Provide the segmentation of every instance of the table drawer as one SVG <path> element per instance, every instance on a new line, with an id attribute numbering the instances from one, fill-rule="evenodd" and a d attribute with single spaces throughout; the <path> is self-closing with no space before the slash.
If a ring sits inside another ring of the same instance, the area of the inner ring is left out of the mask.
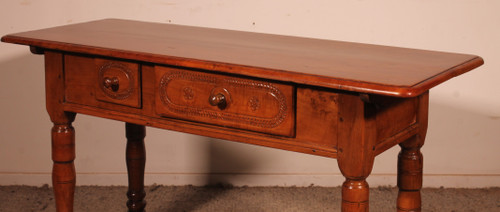
<path id="1" fill-rule="evenodd" d="M 155 66 L 156 84 L 156 112 L 161 116 L 211 124 L 285 136 L 294 136 L 295 129 L 294 112 L 294 86 L 284 84 L 243 78 L 161 66 Z"/>
<path id="2" fill-rule="evenodd" d="M 138 63 L 111 59 L 97 58 L 74 55 L 65 55 L 65 70 L 66 92 L 66 100 L 70 102 L 88 105 L 96 106 L 100 105 L 99 102 L 118 104 L 137 108 L 141 108 L 141 95 L 139 65 Z"/>
<path id="3" fill-rule="evenodd" d="M 95 90 L 97 100 L 125 105 L 133 107 L 140 107 L 140 85 L 139 66 L 137 63 L 104 59 L 96 58 L 95 62 L 97 70 L 97 80 Z"/>

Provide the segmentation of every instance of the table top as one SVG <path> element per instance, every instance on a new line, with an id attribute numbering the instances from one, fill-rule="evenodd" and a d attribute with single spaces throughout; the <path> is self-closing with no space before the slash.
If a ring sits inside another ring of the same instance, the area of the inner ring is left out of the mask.
<path id="1" fill-rule="evenodd" d="M 134 21 L 113 19 L 95 21 L 14 34 L 2 37 L 3 42 L 22 44 L 40 48 L 113 57 L 201 69 L 210 71 L 235 74 L 350 91 L 401 97 L 414 97 L 447 80 L 471 70 L 483 64 L 483 60 L 479 56 L 374 45 L 287 36 L 237 31 Z"/>

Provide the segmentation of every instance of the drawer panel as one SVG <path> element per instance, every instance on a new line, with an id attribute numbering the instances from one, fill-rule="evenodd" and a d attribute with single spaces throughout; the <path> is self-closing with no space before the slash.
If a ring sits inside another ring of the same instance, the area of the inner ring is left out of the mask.
<path id="1" fill-rule="evenodd" d="M 156 80 L 156 112 L 161 116 L 206 123 L 273 134 L 288 136 L 294 136 L 294 88 L 290 85 L 253 80 L 244 78 L 179 69 L 161 66 L 155 66 Z"/>
<path id="2" fill-rule="evenodd" d="M 133 107 L 140 107 L 140 96 L 141 98 L 140 86 L 139 65 L 136 63 L 112 60 L 97 58 L 93 61 L 95 61 L 97 76 L 97 80 L 95 84 L 95 89 L 96 99 L 102 101 L 125 105 Z"/>
<path id="3" fill-rule="evenodd" d="M 108 59 L 88 57 L 76 55 L 65 55 L 65 67 L 66 101 L 74 103 L 96 106 L 101 104 L 98 102 L 117 104 L 137 108 L 141 108 L 141 93 L 139 64 L 132 62 Z"/>

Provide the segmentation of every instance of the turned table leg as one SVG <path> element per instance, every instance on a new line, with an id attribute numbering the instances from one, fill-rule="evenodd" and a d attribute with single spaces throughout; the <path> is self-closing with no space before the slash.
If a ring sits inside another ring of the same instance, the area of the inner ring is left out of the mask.
<path id="1" fill-rule="evenodd" d="M 399 188 L 397 203 L 398 211 L 421 211 L 421 199 L 420 190 L 422 187 L 422 177 L 423 159 L 422 155 L 420 151 L 420 147 L 417 136 L 414 137 L 400 144 L 402 150 L 400 152 L 398 156 L 398 180 L 397 184 Z"/>
<path id="2" fill-rule="evenodd" d="M 52 179 L 57 211 L 60 212 L 68 212 L 73 211 L 73 203 L 76 178 L 74 163 L 75 155 L 75 136 L 74 129 L 71 124 L 71 120 L 65 123 L 54 123 L 52 130 L 52 154 L 53 166 Z"/>
<path id="3" fill-rule="evenodd" d="M 126 153 L 126 159 L 128 174 L 128 182 L 129 188 L 127 194 L 128 199 L 127 206 L 130 212 L 143 212 L 146 205 L 146 203 L 144 199 L 146 195 L 144 189 L 144 182 L 145 160 L 146 159 L 145 152 L 144 138 L 145 136 L 145 127 L 141 125 L 126 123 L 126 136 L 127 140 Z"/>
<path id="4" fill-rule="evenodd" d="M 63 56 L 60 52 L 45 51 L 45 64 L 46 108 L 51 120 L 54 124 L 52 128 L 51 135 L 53 168 L 52 173 L 52 180 L 57 212 L 73 212 L 74 193 L 76 180 L 74 161 L 75 157 L 75 132 L 72 123 L 74 121 L 76 114 L 71 112 L 65 112 L 63 108 L 64 99 Z"/>
<path id="5" fill-rule="evenodd" d="M 369 188 L 368 184 L 365 179 L 350 179 L 346 176 L 346 180 L 343 184 L 342 189 L 342 206 L 341 204 L 342 211 L 369 211 Z"/>
<path id="6" fill-rule="evenodd" d="M 376 109 L 374 105 L 367 102 L 358 96 L 354 95 L 341 95 L 339 98 L 339 111 L 338 142 L 338 155 L 337 159 L 340 170 L 346 179 L 342 187 L 342 201 L 341 210 L 344 212 L 362 212 L 369 211 L 369 186 L 366 179 L 371 172 L 375 158 L 374 148 L 376 137 L 376 128 L 375 117 Z"/>
<path id="7" fill-rule="evenodd" d="M 420 191 L 422 187 L 423 175 L 423 157 L 420 151 L 421 147 L 423 146 L 427 130 L 428 106 L 428 92 L 427 92 L 418 97 L 419 101 L 417 116 L 417 122 L 419 125 L 419 129 L 418 133 L 400 144 L 401 150 L 398 156 L 398 172 L 397 183 L 399 190 L 397 201 L 397 210 L 402 212 L 405 211 L 413 211 L 417 212 L 421 211 L 421 196 Z"/>

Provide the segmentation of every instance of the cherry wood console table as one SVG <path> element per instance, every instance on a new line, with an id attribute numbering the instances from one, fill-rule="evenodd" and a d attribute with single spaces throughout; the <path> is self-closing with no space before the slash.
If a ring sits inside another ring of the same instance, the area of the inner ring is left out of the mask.
<path id="1" fill-rule="evenodd" d="M 72 211 L 75 183 L 75 155 L 73 122 L 77 113 L 86 114 L 126 122 L 126 159 L 129 179 L 128 202 L 129 211 L 143 211 L 146 206 L 144 184 L 145 150 L 144 146 L 145 126 L 154 127 L 327 157 L 336 158 L 341 171 L 346 179 L 342 187 L 342 211 L 368 211 L 369 188 L 366 179 L 371 172 L 375 156 L 398 144 L 402 149 L 398 157 L 398 211 L 420 211 L 422 179 L 422 156 L 420 149 L 424 143 L 427 127 L 429 89 L 451 78 L 471 70 L 483 64 L 483 60 L 478 56 L 343 42 L 204 28 L 111 19 L 103 20 L 2 36 L 2 42 L 29 45 L 32 53 L 45 55 L 46 89 L 46 107 L 53 123 L 52 134 L 53 185 L 58 211 Z"/>

